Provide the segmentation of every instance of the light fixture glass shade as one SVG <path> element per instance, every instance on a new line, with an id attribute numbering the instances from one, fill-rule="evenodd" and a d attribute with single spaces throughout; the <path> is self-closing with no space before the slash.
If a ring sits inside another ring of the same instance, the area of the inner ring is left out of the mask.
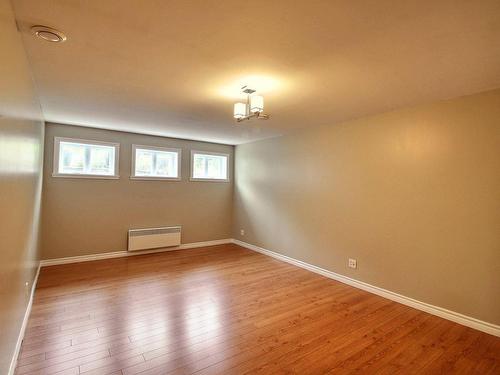
<path id="1" fill-rule="evenodd" d="M 234 106 L 234 118 L 238 119 L 242 118 L 246 116 L 246 104 L 244 103 L 235 103 Z"/>
<path id="2" fill-rule="evenodd" d="M 252 113 L 263 112 L 264 108 L 264 99 L 263 97 L 258 95 L 255 95 L 250 97 L 250 110 Z"/>

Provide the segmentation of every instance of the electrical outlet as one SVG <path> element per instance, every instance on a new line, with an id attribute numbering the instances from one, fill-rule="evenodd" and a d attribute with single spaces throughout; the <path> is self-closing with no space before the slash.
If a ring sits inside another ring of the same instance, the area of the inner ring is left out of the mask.
<path id="1" fill-rule="evenodd" d="M 243 236 L 245 235 L 245 230 L 244 229 L 240 229 L 240 235 Z"/>
<path id="2" fill-rule="evenodd" d="M 349 258 L 348 261 L 348 267 L 351 268 L 356 269 L 357 267 L 357 260 L 355 259 Z"/>

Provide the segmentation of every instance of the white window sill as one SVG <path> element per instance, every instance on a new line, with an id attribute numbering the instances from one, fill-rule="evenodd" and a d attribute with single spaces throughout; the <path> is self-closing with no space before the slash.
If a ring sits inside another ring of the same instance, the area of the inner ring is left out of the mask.
<path id="1" fill-rule="evenodd" d="M 173 177 L 157 177 L 139 176 L 131 176 L 130 179 L 133 180 L 141 180 L 160 181 L 180 181 L 183 179 L 180 177 L 175 178 Z"/>
<path id="2" fill-rule="evenodd" d="M 61 178 L 68 178 L 89 179 L 118 179 L 121 177 L 118 175 L 99 175 L 79 174 L 58 174 L 54 173 L 53 172 L 52 177 Z"/>
<path id="3" fill-rule="evenodd" d="M 190 181 L 199 182 L 222 182 L 226 183 L 230 182 L 230 179 L 219 179 L 201 178 L 194 178 L 192 177 L 191 176 Z"/>

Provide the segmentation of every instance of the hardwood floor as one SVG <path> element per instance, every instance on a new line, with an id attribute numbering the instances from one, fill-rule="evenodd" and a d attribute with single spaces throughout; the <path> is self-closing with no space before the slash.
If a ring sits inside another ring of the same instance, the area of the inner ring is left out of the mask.
<path id="1" fill-rule="evenodd" d="M 500 339 L 422 312 L 234 245 L 222 245 L 210 247 L 42 268 L 32 311 L 19 359 L 17 374 L 151 375 L 156 374 L 272 374 L 276 373 L 327 374 L 500 374 Z"/>

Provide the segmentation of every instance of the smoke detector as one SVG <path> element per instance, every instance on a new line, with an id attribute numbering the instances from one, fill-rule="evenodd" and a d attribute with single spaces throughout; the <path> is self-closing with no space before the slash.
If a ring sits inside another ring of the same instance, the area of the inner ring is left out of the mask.
<path id="1" fill-rule="evenodd" d="M 58 43 L 66 41 L 67 38 L 65 34 L 58 30 L 45 26 L 40 25 L 36 25 L 31 27 L 31 30 L 33 34 L 42 39 L 51 42 Z"/>

